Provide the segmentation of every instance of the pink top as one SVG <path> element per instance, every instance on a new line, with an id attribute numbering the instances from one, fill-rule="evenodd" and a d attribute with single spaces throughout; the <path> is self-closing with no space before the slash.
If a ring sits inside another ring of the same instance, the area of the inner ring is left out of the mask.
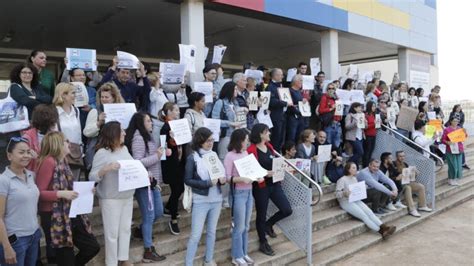
<path id="1" fill-rule="evenodd" d="M 38 139 L 38 131 L 37 129 L 33 127 L 29 129 L 24 131 L 22 137 L 28 140 L 28 144 L 31 150 L 35 152 L 39 155 L 41 148 L 41 146 Z M 36 159 L 32 159 L 27 167 L 27 169 L 34 172 L 36 170 L 37 164 L 36 166 L 37 161 Z"/>
<path id="2" fill-rule="evenodd" d="M 246 152 L 245 150 L 240 153 L 234 152 L 236 151 L 231 151 L 227 153 L 224 160 L 224 164 L 226 175 L 227 180 L 230 181 L 232 176 L 233 177 L 238 177 L 239 175 L 237 170 L 233 162 L 244 157 L 248 156 L 247 150 Z M 235 184 L 235 188 L 238 190 L 245 190 L 252 189 L 252 183 L 248 184 L 240 182 Z"/>
<path id="3" fill-rule="evenodd" d="M 52 190 L 52 181 L 55 169 L 57 164 L 56 160 L 52 157 L 48 155 L 42 163 L 36 172 L 36 183 L 38 188 L 40 192 L 39 204 L 39 208 L 38 208 L 40 212 L 51 212 L 53 203 L 58 200 L 57 195 L 57 191 Z"/>
<path id="4" fill-rule="evenodd" d="M 449 141 L 449 139 L 448 134 L 452 132 L 461 128 L 461 127 L 458 126 L 458 127 L 454 129 L 450 126 L 449 126 L 445 128 L 443 133 L 442 140 L 441 140 L 443 144 L 446 144 L 446 151 L 450 153 L 451 153 L 451 149 L 450 146 L 445 142 Z M 461 142 L 457 143 L 459 148 L 459 152 L 462 153 L 464 152 L 463 144 L 464 143 Z"/>

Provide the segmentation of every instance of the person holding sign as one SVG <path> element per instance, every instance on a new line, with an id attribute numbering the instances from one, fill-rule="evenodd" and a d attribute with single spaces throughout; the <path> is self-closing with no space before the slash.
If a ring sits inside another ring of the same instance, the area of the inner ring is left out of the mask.
<path id="1" fill-rule="evenodd" d="M 255 262 L 248 256 L 248 232 L 250 228 L 250 223 L 253 207 L 252 185 L 253 179 L 239 176 L 239 174 L 233 162 L 248 155 L 246 149 L 249 143 L 249 137 L 246 129 L 237 129 L 232 134 L 228 148 L 229 152 L 225 155 L 224 163 L 226 174 L 227 182 L 230 182 L 231 190 L 231 199 L 233 223 L 234 226 L 232 232 L 232 252 L 233 264 L 239 265 L 252 264 Z"/>
<path id="2" fill-rule="evenodd" d="M 139 160 L 145 167 L 149 174 L 150 182 L 150 186 L 135 189 L 135 197 L 138 203 L 142 219 L 142 223 L 134 232 L 134 236 L 144 239 L 144 247 L 143 262 L 156 262 L 165 260 L 166 257 L 158 254 L 155 249 L 152 242 L 153 229 L 153 225 L 163 214 L 163 204 L 161 194 L 162 177 L 161 164 L 161 158 L 165 150 L 158 145 L 152 136 L 153 124 L 150 115 L 141 112 L 134 114 L 126 131 L 125 144 L 135 160 Z"/>
<path id="3" fill-rule="evenodd" d="M 342 116 L 338 115 L 335 115 L 335 111 L 336 107 L 335 103 L 337 99 L 335 92 L 335 88 L 334 84 L 330 83 L 327 87 L 327 92 L 322 96 L 318 111 L 319 111 L 319 118 L 321 121 L 322 129 L 326 132 L 327 138 L 327 142 L 333 146 L 333 148 L 339 148 L 341 141 L 342 132 L 341 123 Z"/>
<path id="4" fill-rule="evenodd" d="M 454 142 L 450 139 L 455 135 L 451 133 L 460 129 L 461 129 L 460 134 L 464 134 L 467 138 L 467 134 L 465 130 L 458 126 L 460 120 L 458 116 L 452 116 L 448 121 L 449 126 L 444 129 L 442 137 L 441 142 L 446 145 L 446 160 L 448 164 L 448 184 L 455 186 L 459 185 L 457 179 L 461 179 L 463 175 L 462 160 L 462 154 L 464 151 L 464 147 L 462 142 Z"/>
<path id="5" fill-rule="evenodd" d="M 11 137 L 5 150 L 9 163 L 5 170 L 0 176 L 0 265 L 19 265 L 32 266 L 36 265 L 38 257 L 41 258 L 38 253 L 40 249 L 40 240 L 42 236 L 38 221 L 37 215 L 39 191 L 35 183 L 35 174 L 26 168 L 30 162 L 31 158 L 30 149 L 28 145 L 28 140 L 20 137 Z"/>
<path id="6" fill-rule="evenodd" d="M 351 194 L 350 186 L 358 183 L 356 176 L 357 172 L 357 168 L 356 164 L 352 162 L 348 162 L 344 168 L 344 176 L 340 178 L 337 182 L 336 187 L 336 196 L 338 200 L 340 207 L 347 212 L 353 216 L 361 220 L 373 231 L 380 233 L 384 240 L 395 232 L 396 228 L 395 226 L 390 226 L 383 223 L 365 203 L 359 200 L 353 202 L 349 202 L 349 197 Z"/>
<path id="7" fill-rule="evenodd" d="M 465 115 L 460 104 L 455 104 L 457 105 L 454 105 L 452 110 L 449 116 L 449 118 L 456 116 L 458 116 L 460 120 L 458 124 L 462 129 L 465 121 Z M 470 170 L 470 168 L 466 163 L 465 157 L 465 153 L 463 151 L 462 156 L 463 169 Z M 449 126 L 448 124 L 447 126 Z"/>
<path id="8" fill-rule="evenodd" d="M 362 107 L 362 103 L 354 102 L 351 106 L 348 114 L 345 119 L 345 130 L 346 128 L 345 136 L 345 140 L 349 142 L 353 149 L 353 154 L 349 161 L 356 163 L 359 166 L 360 160 L 364 153 L 363 142 L 365 131 L 359 126 L 361 123 L 367 125 L 367 121 L 363 115 Z M 365 121 L 360 121 L 361 118 Z"/>
<path id="9" fill-rule="evenodd" d="M 431 139 L 425 136 L 426 125 L 424 121 L 420 120 L 416 120 L 414 124 L 414 129 L 415 129 L 412 133 L 412 138 L 414 142 L 423 148 L 425 149 L 419 151 L 422 152 L 424 156 L 428 158 L 430 157 L 430 153 L 428 151 L 430 150 L 430 146 L 435 143 L 436 134 L 433 135 Z"/>
<path id="10" fill-rule="evenodd" d="M 164 184 L 169 184 L 171 191 L 170 196 L 164 210 L 164 216 L 171 216 L 171 219 L 169 223 L 170 232 L 174 235 L 180 235 L 180 230 L 178 226 L 178 209 L 179 199 L 184 190 L 184 170 L 185 162 L 183 153 L 184 153 L 182 145 L 177 145 L 177 144 L 174 138 L 174 134 L 171 130 L 169 123 L 170 121 L 179 119 L 179 107 L 174 103 L 169 102 L 164 104 L 163 108 L 159 113 L 160 120 L 165 123 L 164 124 L 160 131 L 160 135 L 166 135 L 166 146 L 171 150 L 171 154 L 167 153 L 166 159 L 162 163 L 162 175 Z"/>
<path id="11" fill-rule="evenodd" d="M 402 171 L 398 171 L 393 162 L 391 152 L 383 152 L 380 157 L 381 164 L 380 167 L 380 171 L 390 178 L 396 184 L 397 188 L 400 192 L 395 199 L 389 201 L 386 208 L 389 210 L 396 210 L 396 208 L 404 208 L 408 207 L 401 203 L 401 198 L 405 192 L 405 186 L 406 179 L 402 179 L 408 177 L 403 175 Z M 415 217 L 420 217 L 420 216 L 416 209 L 409 209 L 409 214 Z M 406 194 L 404 198 L 407 198 Z"/>
<path id="12" fill-rule="evenodd" d="M 298 105 L 299 102 L 308 103 L 308 100 L 304 98 L 301 91 L 302 85 L 303 80 L 301 75 L 299 73 L 293 77 L 289 91 L 290 91 L 292 102 L 297 104 L 287 108 L 286 115 L 287 115 L 287 119 L 286 140 L 290 140 L 296 142 L 301 133 L 309 122 L 307 117 L 303 117 L 300 109 Z"/>
<path id="13" fill-rule="evenodd" d="M 40 192 L 39 211 L 41 222 L 47 245 L 47 256 L 49 260 L 55 255 L 57 265 L 70 265 L 72 261 L 79 265 L 85 265 L 99 252 L 100 246 L 92 232 L 89 220 L 86 214 L 80 215 L 74 218 L 69 218 L 69 213 L 71 205 L 71 201 L 78 197 L 78 193 L 72 190 L 74 181 L 72 172 L 66 161 L 66 156 L 69 152 L 69 142 L 61 132 L 50 132 L 44 136 L 41 145 L 41 150 L 39 157 L 36 179 L 36 183 Z M 80 250 L 75 257 L 74 246 Z"/>
<path id="14" fill-rule="evenodd" d="M 97 150 L 92 163 L 92 168 L 89 176 L 90 180 L 98 183 L 97 187 L 97 194 L 101 209 L 103 223 L 105 244 L 105 265 L 117 265 L 128 266 L 132 264 L 129 261 L 129 250 L 133 209 L 133 197 L 135 189 L 119 192 L 119 175 L 118 171 L 120 167 L 119 160 L 133 160 L 133 158 L 124 144 L 125 132 L 121 127 L 120 123 L 116 121 L 112 121 L 105 124 L 101 129 L 97 145 Z"/>
<path id="15" fill-rule="evenodd" d="M 147 77 L 144 65 L 140 62 L 140 68 L 137 70 L 142 82 L 143 82 L 143 86 L 139 86 L 138 83 L 131 81 L 132 75 L 130 69 L 121 68 L 117 67 L 119 62 L 116 56 L 113 59 L 112 65 L 102 79 L 100 85 L 104 84 L 108 82 L 114 82 L 120 90 L 121 94 L 124 99 L 126 103 L 133 103 L 138 104 L 137 106 L 139 111 L 149 111 L 151 86 Z"/>
<path id="16" fill-rule="evenodd" d="M 366 109 L 365 118 L 367 122 L 367 126 L 364 131 L 365 135 L 365 138 L 363 142 L 363 147 L 364 151 L 363 158 L 363 167 L 367 167 L 370 159 L 375 148 L 377 130 L 376 127 L 376 104 L 372 101 L 368 101 L 366 105 Z"/>
<path id="17" fill-rule="evenodd" d="M 300 136 L 300 143 L 296 147 L 297 152 L 296 154 L 296 158 L 307 159 L 311 160 L 311 172 L 310 177 L 318 183 L 322 183 L 323 172 L 320 176 L 318 173 L 319 163 L 316 161 L 318 160 L 317 151 L 314 145 L 316 137 L 315 131 L 311 129 L 305 129 Z M 321 169 L 322 171 L 322 166 Z"/>
<path id="18" fill-rule="evenodd" d="M 271 111 L 270 115 L 273 125 L 271 142 L 273 146 L 278 151 L 280 150 L 284 140 L 283 138 L 284 134 L 286 119 L 284 112 L 285 107 L 291 107 L 293 104 L 289 102 L 281 100 L 277 89 L 282 87 L 283 75 L 283 71 L 279 68 L 275 68 L 270 71 L 271 80 L 266 90 L 270 92 L 270 97 L 269 110 Z"/>
<path id="19" fill-rule="evenodd" d="M 85 86 L 88 98 L 88 102 L 86 105 L 80 106 L 76 106 L 80 109 L 80 114 L 81 128 L 84 128 L 87 116 L 91 109 L 96 108 L 96 89 L 90 86 L 86 85 L 86 78 L 87 80 L 86 74 L 83 69 L 78 68 L 74 68 L 69 71 L 69 80 L 65 82 L 77 82 L 81 82 Z M 77 92 L 76 90 L 76 97 L 78 97 Z M 77 86 L 76 89 L 77 91 Z"/>
<path id="20" fill-rule="evenodd" d="M 221 185 L 225 184 L 226 180 L 225 175 L 219 178 L 211 179 L 207 165 L 204 161 L 203 156 L 210 153 L 214 153 L 212 149 L 214 142 L 211 131 L 204 127 L 198 129 L 193 137 L 192 144 L 193 153 L 187 157 L 184 179 L 185 184 L 192 188 L 192 216 L 190 237 L 187 245 L 187 249 L 185 261 L 185 266 L 192 266 L 205 223 L 206 223 L 206 253 L 204 259 L 205 265 L 213 263 L 213 255 L 216 236 L 216 229 L 222 206 L 222 202 Z"/>
<path id="21" fill-rule="evenodd" d="M 275 253 L 267 241 L 266 234 L 275 239 L 277 236 L 273 229 L 274 224 L 292 214 L 292 208 L 281 186 L 281 182 L 273 183 L 273 173 L 272 168 L 275 155 L 273 147 L 270 143 L 270 132 L 268 127 L 264 124 L 256 124 L 252 129 L 250 136 L 251 144 L 247 150 L 249 154 L 253 154 L 256 158 L 261 166 L 268 171 L 268 172 L 263 181 L 253 183 L 253 193 L 257 215 L 256 220 L 256 226 L 260 244 L 259 249 L 262 253 L 271 256 L 275 255 Z M 270 198 L 277 207 L 280 210 L 267 220 L 266 218 L 268 205 Z"/>

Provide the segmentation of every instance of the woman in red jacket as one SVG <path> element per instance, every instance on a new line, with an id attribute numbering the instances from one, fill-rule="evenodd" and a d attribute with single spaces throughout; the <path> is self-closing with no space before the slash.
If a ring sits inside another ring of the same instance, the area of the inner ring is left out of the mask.
<path id="1" fill-rule="evenodd" d="M 364 148 L 363 163 L 363 167 L 367 167 L 371 158 L 373 152 L 375 147 L 376 137 L 376 116 L 375 112 L 376 110 L 376 106 L 374 102 L 372 101 L 368 101 L 366 105 L 366 115 L 365 115 L 367 122 L 367 127 L 365 130 Z"/>

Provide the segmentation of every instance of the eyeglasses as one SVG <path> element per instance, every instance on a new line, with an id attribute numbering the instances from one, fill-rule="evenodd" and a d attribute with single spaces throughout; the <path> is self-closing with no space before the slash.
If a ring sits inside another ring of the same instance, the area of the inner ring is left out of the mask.
<path id="1" fill-rule="evenodd" d="M 29 140 L 25 138 L 21 137 L 11 137 L 8 143 L 7 148 L 7 152 L 9 149 L 10 145 L 12 142 L 17 143 L 23 142 L 28 143 L 29 143 Z"/>
<path id="2" fill-rule="evenodd" d="M 213 143 L 214 142 L 214 138 L 210 138 L 205 141 L 207 143 Z"/>
<path id="3" fill-rule="evenodd" d="M 327 89 L 330 90 L 334 90 L 336 88 L 332 87 L 328 87 Z"/>
<path id="4" fill-rule="evenodd" d="M 24 75 L 33 75 L 33 72 L 27 71 L 21 71 L 20 73 Z"/>

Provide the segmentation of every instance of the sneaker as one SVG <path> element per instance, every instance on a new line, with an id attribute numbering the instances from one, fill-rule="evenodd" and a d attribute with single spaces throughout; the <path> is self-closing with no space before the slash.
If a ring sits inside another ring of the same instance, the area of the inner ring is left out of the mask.
<path id="1" fill-rule="evenodd" d="M 467 170 L 470 170 L 470 167 L 466 164 L 465 164 L 461 166 L 463 167 L 463 168 Z"/>
<path id="2" fill-rule="evenodd" d="M 260 243 L 259 250 L 260 251 L 265 254 L 269 256 L 274 256 L 275 254 L 273 250 L 270 245 L 266 242 L 262 243 Z"/>
<path id="3" fill-rule="evenodd" d="M 252 265 L 256 262 L 254 260 L 247 255 L 246 256 L 245 254 L 244 259 L 247 263 L 248 265 Z"/>
<path id="4" fill-rule="evenodd" d="M 384 208 L 390 211 L 396 211 L 397 210 L 394 206 L 392 202 L 391 202 Z"/>
<path id="5" fill-rule="evenodd" d="M 448 179 L 448 184 L 452 186 L 459 186 L 458 182 L 454 179 Z"/>
<path id="6" fill-rule="evenodd" d="M 407 206 L 401 203 L 400 199 L 399 201 L 396 202 L 394 206 L 398 208 L 407 208 Z"/>
<path id="7" fill-rule="evenodd" d="M 411 210 L 413 211 L 409 211 L 409 214 L 415 217 L 421 217 L 421 216 L 417 210 Z"/>
<path id="8" fill-rule="evenodd" d="M 418 210 L 426 212 L 432 212 L 432 209 L 426 206 L 424 207 L 418 208 Z"/>
<path id="9" fill-rule="evenodd" d="M 268 226 L 267 224 L 265 231 L 265 233 L 271 237 L 272 238 L 276 238 L 277 236 L 275 232 L 274 231 L 272 226 Z"/>
<path id="10" fill-rule="evenodd" d="M 162 261 L 166 259 L 166 257 L 158 254 L 153 246 L 150 248 L 145 248 L 144 254 L 143 257 L 142 262 L 147 263 L 157 262 Z"/>
<path id="11" fill-rule="evenodd" d="M 242 266 L 246 266 L 248 265 L 244 258 L 233 258 L 232 261 L 232 265 Z"/>
<path id="12" fill-rule="evenodd" d="M 169 221 L 169 226 L 170 232 L 174 235 L 178 235 L 180 234 L 180 230 L 178 226 L 178 222 L 174 223 L 171 221 Z"/>

